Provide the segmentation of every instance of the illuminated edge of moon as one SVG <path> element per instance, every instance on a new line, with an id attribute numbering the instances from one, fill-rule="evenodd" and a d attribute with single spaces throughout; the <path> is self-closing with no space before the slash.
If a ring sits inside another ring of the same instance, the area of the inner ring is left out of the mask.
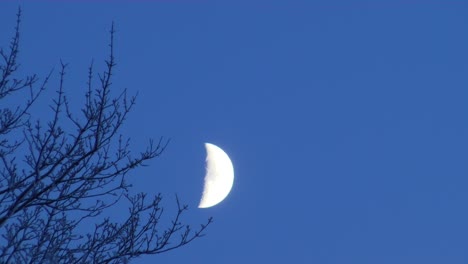
<path id="1" fill-rule="evenodd" d="M 219 147 L 213 144 L 205 143 L 206 153 L 207 151 L 206 164 L 206 172 L 204 180 L 204 187 L 202 197 L 198 207 L 201 208 L 207 208 L 218 204 L 226 198 L 232 189 L 234 178 L 234 170 L 233 165 L 228 155 Z"/>

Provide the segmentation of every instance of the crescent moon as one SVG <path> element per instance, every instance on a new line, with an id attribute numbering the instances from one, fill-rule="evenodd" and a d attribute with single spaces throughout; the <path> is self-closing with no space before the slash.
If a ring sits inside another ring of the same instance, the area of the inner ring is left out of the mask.
<path id="1" fill-rule="evenodd" d="M 206 208 L 214 206 L 224 200 L 232 189 L 234 178 L 234 171 L 232 163 L 228 155 L 220 148 L 215 145 L 209 143 L 205 143 L 206 153 L 207 151 L 206 164 L 206 174 L 204 180 L 204 188 L 202 197 L 198 208 Z"/>

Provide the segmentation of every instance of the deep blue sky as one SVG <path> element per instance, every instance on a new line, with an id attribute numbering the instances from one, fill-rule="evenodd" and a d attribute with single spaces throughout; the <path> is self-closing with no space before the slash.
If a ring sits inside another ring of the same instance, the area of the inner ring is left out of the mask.
<path id="1" fill-rule="evenodd" d="M 87 68 L 92 59 L 101 70 L 108 51 L 109 28 L 112 21 L 116 22 L 116 76 L 113 89 L 128 88 L 130 93 L 139 93 L 137 104 L 122 133 L 132 139 L 134 150 L 143 149 L 148 138 L 169 137 L 173 140 L 164 155 L 134 173 L 135 191 L 164 194 L 167 208 L 174 207 L 174 192 L 192 208 L 183 219 L 196 225 L 211 215 L 215 219 L 206 236 L 181 249 L 166 254 L 139 259 L 138 263 L 343 263 L 401 263 L 468 263 L 468 1 L 230 1 L 187 1 L 179 1 L 59 2 L 22 1 L 23 15 L 21 58 L 24 72 L 35 72 L 43 76 L 53 67 L 58 68 L 60 59 L 69 63 L 67 91 L 78 107 L 86 80 Z M 224 202 L 210 209 L 196 209 L 201 195 L 204 172 L 204 142 L 211 142 L 223 148 L 232 158 L 236 177 L 232 192 Z M 17 1 L 0 2 L 0 41 L 4 47 L 13 31 Z M 45 119 L 51 115 L 45 107 L 37 116 Z M 48 92 L 52 95 L 57 81 L 56 74 Z"/>

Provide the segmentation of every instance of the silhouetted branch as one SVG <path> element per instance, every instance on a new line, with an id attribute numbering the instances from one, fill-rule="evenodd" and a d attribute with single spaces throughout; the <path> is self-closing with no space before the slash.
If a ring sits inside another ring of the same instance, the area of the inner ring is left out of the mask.
<path id="1" fill-rule="evenodd" d="M 164 228 L 161 194 L 150 200 L 143 192 L 132 196 L 126 178 L 132 170 L 144 165 L 146 161 L 157 158 L 165 149 L 170 141 L 161 138 L 155 143 L 152 139 L 146 149 L 136 155 L 132 155 L 129 141 L 119 131 L 135 103 L 135 97 L 128 97 L 126 89 L 116 96 L 112 95 L 112 76 L 116 65 L 114 55 L 114 24 L 110 32 L 109 54 L 104 72 L 99 74 L 98 85 L 94 83 L 93 63 L 89 66 L 84 104 L 77 116 L 71 109 L 65 90 L 67 64 L 61 62 L 60 67 L 58 88 L 50 106 L 51 118 L 49 122 L 34 120 L 29 110 L 49 82 L 50 73 L 39 86 L 36 75 L 15 79 L 15 73 L 18 69 L 19 32 L 21 13 L 19 9 L 14 35 L 7 51 L 1 50 L 0 100 L 29 88 L 29 96 L 24 105 L 0 108 L 0 225 L 2 237 L 0 245 L 0 263 L 122 263 L 142 255 L 163 253 L 180 247 L 202 236 L 205 229 L 212 222 L 211 218 L 197 230 L 192 230 L 190 226 L 181 222 L 182 214 L 188 209 L 176 196 L 177 212 L 169 226 Z M 126 219 L 122 222 L 112 222 L 105 212 L 110 207 L 117 206 L 123 201 L 130 205 Z M 91 232 L 83 232 L 83 226 L 95 225 Z"/>

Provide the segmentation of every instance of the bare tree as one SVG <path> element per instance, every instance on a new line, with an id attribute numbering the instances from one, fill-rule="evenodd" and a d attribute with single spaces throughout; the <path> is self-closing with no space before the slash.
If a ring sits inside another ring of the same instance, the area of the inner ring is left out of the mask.
<path id="1" fill-rule="evenodd" d="M 80 112 L 74 114 L 64 91 L 66 64 L 61 63 L 57 93 L 50 106 L 52 117 L 47 123 L 35 119 L 30 110 L 50 81 L 51 73 L 41 83 L 36 75 L 19 78 L 15 77 L 18 67 L 21 10 L 19 8 L 14 35 L 7 50 L 0 49 L 0 102 L 20 92 L 25 100 L 17 106 L 0 105 L 0 263 L 128 263 L 131 259 L 144 255 L 161 253 L 178 248 L 202 236 L 205 229 L 212 222 L 211 218 L 197 230 L 192 230 L 190 226 L 181 222 L 181 216 L 187 209 L 176 197 L 177 209 L 174 216 L 167 222 L 162 221 L 161 194 L 151 199 L 142 193 L 130 195 L 130 186 L 125 180 L 129 173 L 149 160 L 158 157 L 166 147 L 169 141 L 161 139 L 155 143 L 151 141 L 146 150 L 135 156 L 131 155 L 129 141 L 119 134 L 119 130 L 135 102 L 135 97 L 128 97 L 125 91 L 113 97 L 111 91 L 113 71 L 116 65 L 113 52 L 114 26 L 110 30 L 110 54 L 106 62 L 106 68 L 95 82 L 93 66 L 89 67 L 84 104 Z M 110 207 L 119 206 L 126 201 L 129 205 L 129 210 L 123 222 L 113 222 L 106 213 Z"/>

